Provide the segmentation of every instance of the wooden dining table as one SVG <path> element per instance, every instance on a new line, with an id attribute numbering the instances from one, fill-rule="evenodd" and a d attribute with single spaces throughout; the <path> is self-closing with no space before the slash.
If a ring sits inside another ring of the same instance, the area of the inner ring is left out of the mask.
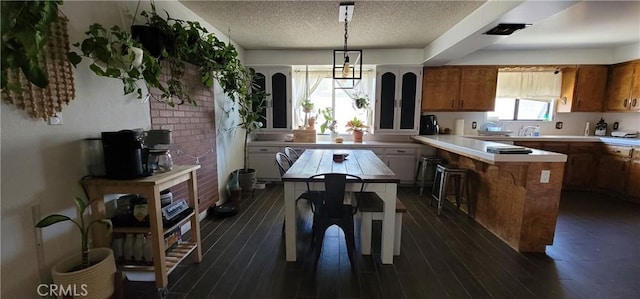
<path id="1" fill-rule="evenodd" d="M 395 209 L 397 193 L 397 186 L 400 181 L 384 162 L 378 158 L 374 152 L 369 150 L 327 149 L 309 149 L 303 153 L 282 177 L 284 185 L 285 229 L 286 257 L 287 261 L 296 261 L 297 257 L 296 226 L 296 198 L 307 191 L 307 182 L 310 176 L 325 173 L 342 173 L 354 175 L 361 177 L 365 183 L 364 191 L 377 193 L 384 202 L 384 208 L 382 225 L 381 259 L 383 264 L 393 264 Z M 347 191 L 359 191 L 361 186 L 354 181 L 347 181 Z M 320 190 L 325 186 L 321 179 L 310 182 L 312 190 Z M 343 162 L 334 162 L 333 153 L 340 154 L 349 154 Z"/>

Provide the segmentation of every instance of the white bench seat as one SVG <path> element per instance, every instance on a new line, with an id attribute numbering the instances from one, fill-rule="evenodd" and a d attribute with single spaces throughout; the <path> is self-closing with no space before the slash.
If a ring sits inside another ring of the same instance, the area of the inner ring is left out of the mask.
<path id="1" fill-rule="evenodd" d="M 361 215 L 361 227 L 360 231 L 361 245 L 361 254 L 366 255 L 370 255 L 371 253 L 372 220 L 382 220 L 383 216 L 383 200 L 374 193 L 366 193 L 360 201 L 358 210 Z M 407 212 L 406 208 L 400 200 L 396 198 L 396 206 L 394 242 L 394 255 L 400 255 L 400 249 L 402 225 L 402 214 Z"/>

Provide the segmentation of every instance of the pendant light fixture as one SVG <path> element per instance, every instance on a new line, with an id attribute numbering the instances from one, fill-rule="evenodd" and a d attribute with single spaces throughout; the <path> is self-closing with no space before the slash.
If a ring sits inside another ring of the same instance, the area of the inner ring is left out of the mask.
<path id="1" fill-rule="evenodd" d="M 340 50 L 333 50 L 333 78 L 339 80 L 351 80 L 350 84 L 344 84 L 348 82 L 343 82 L 342 86 L 355 86 L 355 80 L 360 80 L 362 77 L 362 50 L 348 50 L 348 23 L 352 18 L 354 10 L 354 2 L 340 2 L 339 17 L 339 21 L 344 23 L 344 47 Z"/>

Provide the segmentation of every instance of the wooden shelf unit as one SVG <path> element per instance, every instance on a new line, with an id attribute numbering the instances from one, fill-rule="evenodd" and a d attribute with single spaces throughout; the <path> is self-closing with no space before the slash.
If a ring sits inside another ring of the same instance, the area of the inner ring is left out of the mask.
<path id="1" fill-rule="evenodd" d="M 191 253 L 195 252 L 195 260 L 199 263 L 202 259 L 200 228 L 198 216 L 197 185 L 196 171 L 201 165 L 176 165 L 171 171 L 137 179 L 129 180 L 115 180 L 100 178 L 91 178 L 83 180 L 82 184 L 86 187 L 91 204 L 92 219 L 100 219 L 106 217 L 104 198 L 105 194 L 137 194 L 148 199 L 148 206 L 150 227 L 126 227 L 114 228 L 114 232 L 129 233 L 143 233 L 151 235 L 154 266 L 134 265 L 121 265 L 118 270 L 125 271 L 151 271 L 155 273 L 156 287 L 161 288 L 166 288 L 168 284 L 168 274 Z M 195 210 L 187 217 L 166 230 L 163 226 L 160 199 L 160 191 L 167 189 L 183 182 L 187 182 L 188 196 L 188 205 Z M 188 220 L 191 225 L 191 239 L 180 244 L 169 252 L 165 253 L 164 242 L 164 234 L 171 231 L 179 226 L 184 225 Z M 107 231 L 101 226 L 94 226 L 92 231 L 95 247 L 110 247 Z"/>
<path id="2" fill-rule="evenodd" d="M 112 233 L 123 233 L 144 234 L 148 234 L 152 231 L 150 227 L 113 227 Z M 167 228 L 163 228 L 163 236 L 172 231 L 178 227 L 184 225 L 188 221 L 194 216 L 195 212 L 191 212 L 191 213 L 177 223 Z"/>

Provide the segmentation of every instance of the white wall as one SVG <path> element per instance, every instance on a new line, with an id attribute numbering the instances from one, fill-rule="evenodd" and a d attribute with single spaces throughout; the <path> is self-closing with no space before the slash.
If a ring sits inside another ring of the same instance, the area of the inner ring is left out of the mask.
<path id="1" fill-rule="evenodd" d="M 36 250 L 34 222 L 31 210 L 33 206 L 39 206 L 43 217 L 54 212 L 76 217 L 72 196 L 78 192 L 77 183 L 86 173 L 81 151 L 82 139 L 89 137 L 98 137 L 100 132 L 134 128 L 150 129 L 150 106 L 131 96 L 124 96 L 121 82 L 117 80 L 97 76 L 88 70 L 87 63 L 82 63 L 74 73 L 76 98 L 62 110 L 63 126 L 50 126 L 41 120 L 31 119 L 22 111 L 3 102 L 1 106 L 1 199 L 1 286 L 1 298 L 37 298 L 36 287 L 40 282 Z M 134 11 L 136 2 L 107 2 L 85 1 L 81 2 L 67 1 L 60 8 L 70 20 L 68 26 L 71 43 L 81 40 L 89 25 L 97 22 L 108 28 L 116 25 L 126 28 L 131 24 L 126 14 L 121 14 L 119 9 L 132 6 Z M 61 258 L 80 251 L 80 238 L 74 227 L 67 224 L 58 224 L 42 230 L 44 241 L 44 262 L 42 266 L 47 280 L 50 267 Z M 221 153 L 237 153 L 239 149 L 235 143 L 226 143 L 218 140 L 218 172 L 225 174 L 230 171 L 224 167 L 235 169 L 241 165 L 241 159 L 232 154 L 221 157 Z M 158 9 L 167 9 L 173 17 L 202 21 L 180 3 L 156 1 Z M 203 23 L 206 28 L 215 33 L 222 40 L 227 39 L 211 26 Z M 216 97 L 216 102 L 224 103 L 224 97 Z M 216 119 L 220 121 L 221 117 L 216 111 Z M 229 149 L 225 146 L 236 146 Z"/>

